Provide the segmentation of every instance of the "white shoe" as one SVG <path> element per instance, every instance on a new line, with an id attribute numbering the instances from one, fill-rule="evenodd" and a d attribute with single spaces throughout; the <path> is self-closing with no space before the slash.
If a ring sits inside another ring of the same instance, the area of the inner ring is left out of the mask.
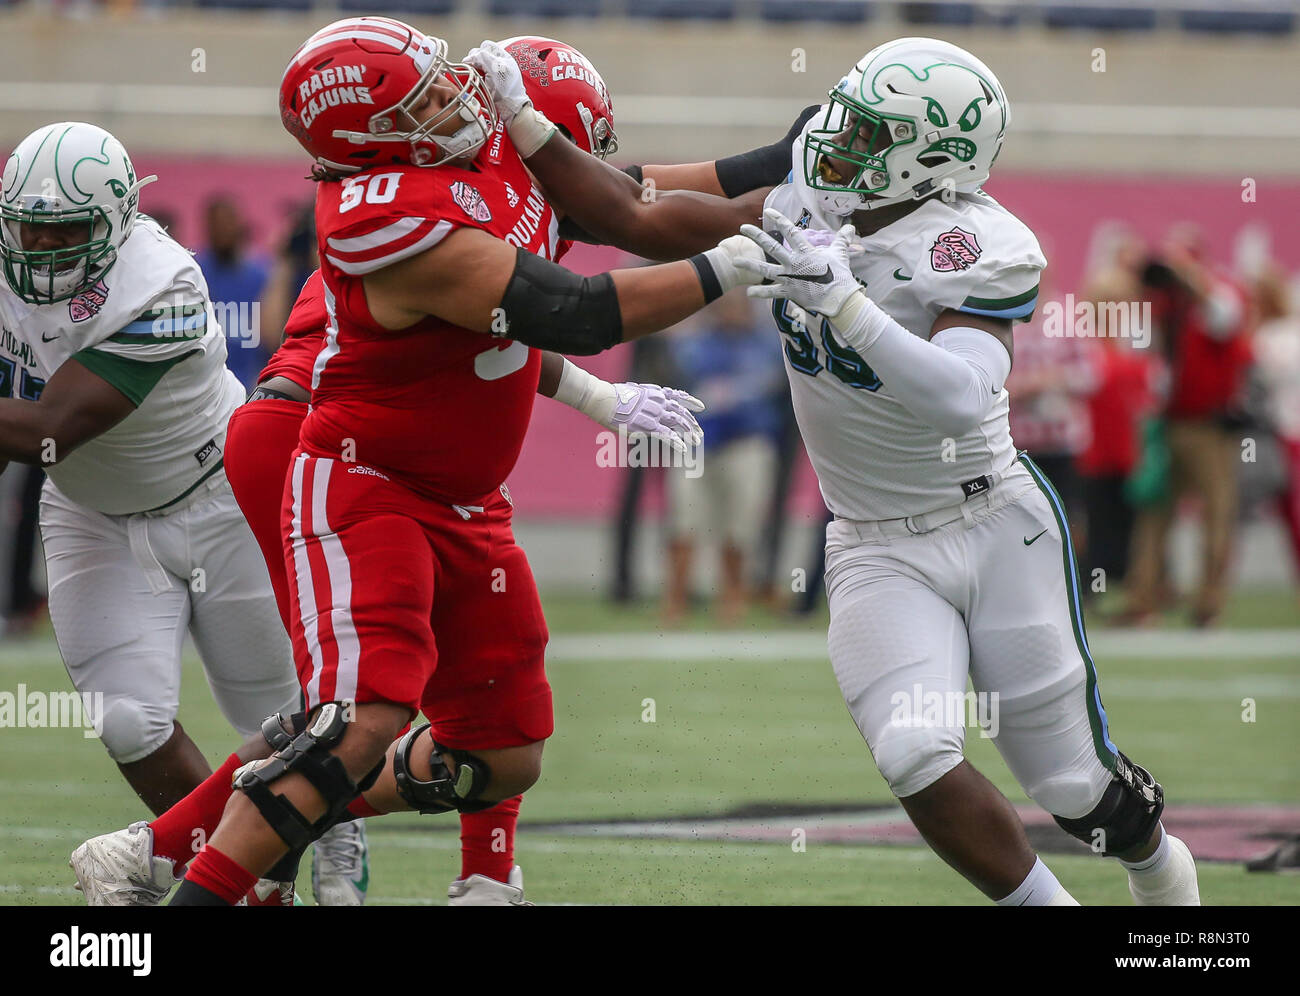
<path id="1" fill-rule="evenodd" d="M 504 883 L 480 874 L 471 875 L 468 879 L 457 879 L 450 884 L 448 891 L 448 906 L 534 906 L 524 899 L 522 869 L 516 865 L 509 874 L 508 881 Z"/>
<path id="2" fill-rule="evenodd" d="M 1201 906 L 1195 863 L 1194 859 L 1185 843 L 1171 834 L 1167 834 L 1170 853 L 1164 865 L 1156 875 L 1129 872 L 1129 890 L 1137 906 Z"/>
<path id="3" fill-rule="evenodd" d="M 360 906 L 364 904 L 369 882 L 368 847 L 364 821 L 354 820 L 335 825 L 316 841 L 313 850 L 311 882 L 317 906 Z"/>
<path id="4" fill-rule="evenodd" d="M 90 839 L 75 849 L 70 858 L 69 864 L 77 878 L 76 888 L 83 892 L 89 906 L 157 906 L 177 882 L 171 861 L 153 855 L 153 833 L 146 822 L 140 821 L 124 829 Z"/>

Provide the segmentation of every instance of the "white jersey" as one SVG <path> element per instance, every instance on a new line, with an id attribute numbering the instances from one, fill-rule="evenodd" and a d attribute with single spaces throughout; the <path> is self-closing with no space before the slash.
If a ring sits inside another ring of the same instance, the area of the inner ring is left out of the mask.
<path id="1" fill-rule="evenodd" d="M 226 369 L 226 344 L 208 297 L 207 281 L 190 253 L 168 236 L 153 220 L 141 214 L 119 251 L 118 260 L 99 282 L 69 300 L 43 305 L 25 302 L 0 280 L 0 395 L 36 401 L 47 381 L 71 356 L 117 388 L 138 406 L 123 421 L 60 459 L 46 470 L 54 486 L 75 502 L 106 514 L 129 514 L 163 507 L 178 500 L 221 469 L 227 421 L 245 394 L 237 378 Z"/>
<path id="2" fill-rule="evenodd" d="M 947 439 L 906 410 L 854 351 L 836 339 L 831 325 L 786 300 L 773 301 L 773 313 L 784 340 L 784 355 L 797 420 L 828 509 L 841 518 L 872 521 L 918 515 L 957 504 L 989 487 L 988 477 L 1004 474 L 1016 456 L 1008 425 L 1008 395 L 1003 389 L 980 426 L 957 439 Z M 871 299 L 909 332 L 928 339 L 936 317 L 947 309 L 1010 319 L 1026 319 L 1032 314 L 1045 261 L 1034 235 L 1024 224 L 982 192 L 956 192 L 950 202 L 935 196 L 901 219 L 860 241 L 864 251 L 852 259 L 852 269 Z M 821 213 L 820 201 L 803 181 L 801 143 L 795 142 L 795 170 L 786 183 L 774 189 L 766 201 L 801 227 L 834 231 L 846 220 Z"/>

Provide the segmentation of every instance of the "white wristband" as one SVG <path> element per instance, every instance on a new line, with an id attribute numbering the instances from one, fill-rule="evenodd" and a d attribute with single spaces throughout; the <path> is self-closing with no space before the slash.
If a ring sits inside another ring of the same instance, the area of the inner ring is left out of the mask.
<path id="1" fill-rule="evenodd" d="M 598 378 L 563 358 L 563 366 L 554 399 L 575 409 L 600 424 L 608 427 L 617 403 L 617 394 L 613 385 Z"/>
<path id="2" fill-rule="evenodd" d="M 850 294 L 836 314 L 828 317 L 831 323 L 843 341 L 861 355 L 877 340 L 892 319 L 859 289 Z"/>
<path id="3" fill-rule="evenodd" d="M 521 158 L 528 159 L 538 151 L 556 131 L 555 125 L 529 102 L 525 103 L 512 119 L 507 129 L 511 141 Z"/>

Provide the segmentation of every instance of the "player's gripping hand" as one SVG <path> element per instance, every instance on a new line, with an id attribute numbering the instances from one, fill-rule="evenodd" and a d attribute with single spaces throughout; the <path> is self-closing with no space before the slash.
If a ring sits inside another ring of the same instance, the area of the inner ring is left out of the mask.
<path id="1" fill-rule="evenodd" d="M 694 413 L 705 409 L 703 402 L 686 392 L 651 384 L 618 383 L 613 385 L 615 403 L 608 417 L 596 420 L 611 430 L 625 429 L 628 434 L 642 434 L 663 439 L 675 450 L 685 452 L 699 445 L 704 437 Z"/>
<path id="2" fill-rule="evenodd" d="M 464 61 L 479 71 L 492 98 L 502 123 L 508 126 L 526 103 L 531 103 L 526 91 L 518 65 L 503 46 L 492 40 L 484 40 L 481 45 L 470 50 Z"/>
<path id="3" fill-rule="evenodd" d="M 503 46 L 491 40 L 486 40 L 466 54 L 465 61 L 481 73 L 500 120 L 505 126 L 512 142 L 522 159 L 529 159 L 555 132 L 555 125 L 535 108 L 527 94 L 518 65 Z"/>
<path id="4" fill-rule="evenodd" d="M 837 314 L 850 296 L 861 288 L 850 267 L 850 257 L 855 247 L 856 234 L 852 225 L 846 225 L 833 235 L 827 245 L 820 233 L 810 234 L 800 229 L 779 211 L 769 208 L 764 211 L 765 224 L 779 233 L 785 240 L 785 245 L 751 224 L 742 226 L 741 233 L 753 241 L 773 262 L 758 262 L 750 258 L 736 258 L 734 267 L 771 282 L 748 288 L 748 295 L 757 298 L 783 298 L 791 300 L 807 311 L 828 317 Z"/>

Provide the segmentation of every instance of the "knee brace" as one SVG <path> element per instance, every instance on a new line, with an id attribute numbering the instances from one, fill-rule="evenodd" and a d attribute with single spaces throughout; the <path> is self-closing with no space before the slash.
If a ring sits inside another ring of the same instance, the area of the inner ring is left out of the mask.
<path id="1" fill-rule="evenodd" d="M 1125 853 L 1149 839 L 1160 819 L 1164 804 L 1162 787 L 1147 770 L 1132 762 L 1122 753 L 1118 752 L 1112 780 L 1096 807 L 1085 816 L 1071 819 L 1054 816 L 1055 820 L 1066 832 L 1107 856 Z"/>
<path id="2" fill-rule="evenodd" d="M 393 766 L 398 794 L 409 805 L 424 815 L 457 810 L 461 812 L 479 812 L 497 804 L 493 801 L 485 801 L 478 798 L 489 782 L 491 773 L 487 763 L 467 751 L 447 747 L 434 741 L 430 760 L 433 777 L 428 781 L 417 780 L 410 773 L 410 753 L 417 738 L 432 725 L 427 723 L 419 727 L 410 729 L 399 742 L 394 753 Z M 457 765 L 454 775 L 441 758 L 440 754 L 451 754 Z"/>
<path id="3" fill-rule="evenodd" d="M 352 781 L 339 758 L 330 752 L 343 738 L 347 725 L 338 703 L 326 703 L 313 723 L 265 761 L 257 761 L 244 766 L 235 775 L 234 788 L 245 793 L 278 836 L 293 850 L 306 847 L 334 824 L 358 794 L 373 785 L 383 767 L 382 761 L 357 784 Z M 291 772 L 296 772 L 304 776 L 326 802 L 327 812 L 315 823 L 308 820 L 291 802 L 271 790 L 271 784 Z M 280 726 L 279 717 L 273 716 L 263 723 L 263 732 L 272 744 L 270 725 Z M 279 736 L 288 737 L 281 727 Z"/>
<path id="4" fill-rule="evenodd" d="M 280 713 L 273 714 L 262 721 L 261 732 L 273 753 L 290 745 L 294 739 L 306 729 L 307 717 L 305 712 L 296 712 L 287 717 Z"/>

